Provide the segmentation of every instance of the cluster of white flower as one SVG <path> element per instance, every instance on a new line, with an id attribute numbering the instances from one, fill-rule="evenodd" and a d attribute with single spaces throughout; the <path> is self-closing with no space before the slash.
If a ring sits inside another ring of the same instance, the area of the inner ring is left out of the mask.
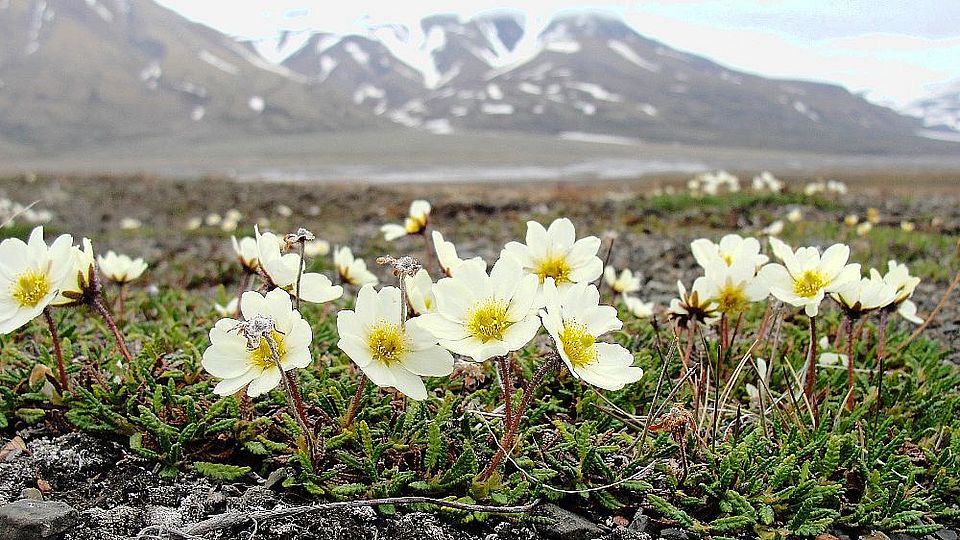
<path id="1" fill-rule="evenodd" d="M 836 180 L 818 180 L 818 181 L 807 183 L 804 188 L 804 195 L 811 196 L 819 194 L 826 194 L 845 195 L 848 191 L 848 187 L 844 182 Z"/>
<path id="2" fill-rule="evenodd" d="M 779 193 L 783 190 L 785 186 L 784 182 L 777 178 L 770 171 L 763 171 L 758 175 L 754 176 L 752 183 L 752 187 L 754 191 L 768 191 L 774 193 Z"/>
<path id="3" fill-rule="evenodd" d="M 53 219 L 53 213 L 48 210 L 39 209 L 35 208 L 33 204 L 29 205 L 23 205 L 6 198 L 0 197 L 0 227 L 12 225 L 18 221 L 22 221 L 28 224 L 39 224 L 46 223 Z"/>
<path id="4" fill-rule="evenodd" d="M 740 191 L 740 183 L 739 178 L 724 170 L 719 171 L 703 173 L 687 181 L 687 187 L 690 192 L 696 194 L 716 195 L 724 192 L 733 193 Z"/>

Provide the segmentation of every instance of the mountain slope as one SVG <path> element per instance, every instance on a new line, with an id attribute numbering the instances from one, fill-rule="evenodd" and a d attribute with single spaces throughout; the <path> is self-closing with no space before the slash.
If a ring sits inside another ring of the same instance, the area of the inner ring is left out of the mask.
<path id="1" fill-rule="evenodd" d="M 186 137 L 213 137 L 225 132 L 258 133 L 292 132 L 335 128 L 344 125 L 372 125 L 368 115 L 316 94 L 300 75 L 266 62 L 241 45 L 204 26 L 194 24 L 148 0 L 11 0 L 0 7 L 0 130 L 8 139 L 48 149 L 73 147 L 131 137 L 171 136 Z"/>

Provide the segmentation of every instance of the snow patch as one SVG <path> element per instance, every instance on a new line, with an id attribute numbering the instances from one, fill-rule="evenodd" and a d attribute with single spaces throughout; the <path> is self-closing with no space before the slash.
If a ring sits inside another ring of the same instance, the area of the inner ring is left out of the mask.
<path id="1" fill-rule="evenodd" d="M 198 122 L 204 118 L 206 112 L 204 106 L 195 106 L 192 110 L 190 116 L 192 121 Z"/>
<path id="2" fill-rule="evenodd" d="M 454 106 L 450 108 L 450 115 L 457 117 L 465 117 L 468 113 L 468 109 L 463 106 Z"/>
<path id="3" fill-rule="evenodd" d="M 393 122 L 404 125 L 408 127 L 419 127 L 423 122 L 422 118 L 415 117 L 414 114 L 424 114 L 425 108 L 421 100 L 411 100 L 398 109 L 391 112 L 389 117 Z"/>
<path id="4" fill-rule="evenodd" d="M 596 105 L 584 102 L 578 101 L 573 103 L 573 106 L 582 112 L 586 115 L 590 116 L 594 115 L 597 109 Z"/>
<path id="5" fill-rule="evenodd" d="M 28 42 L 24 53 L 28 56 L 37 52 L 40 49 L 39 38 L 44 22 L 49 21 L 52 16 L 53 10 L 49 11 L 50 15 L 48 17 L 48 8 L 47 4 L 45 0 L 38 0 L 34 5 L 31 15 L 28 31 Z"/>
<path id="6" fill-rule="evenodd" d="M 158 88 L 160 79 L 162 75 L 162 70 L 159 62 L 154 61 L 140 71 L 139 77 L 142 82 L 144 82 L 149 89 L 154 90 Z"/>
<path id="7" fill-rule="evenodd" d="M 510 115 L 514 113 L 514 106 L 510 104 L 503 104 L 485 103 L 481 105 L 481 110 L 484 114 L 491 115 Z"/>
<path id="8" fill-rule="evenodd" d="M 658 64 L 649 61 L 641 57 L 627 44 L 621 41 L 615 40 L 609 40 L 607 44 L 609 48 L 621 56 L 628 61 L 646 70 L 653 72 L 659 72 L 661 68 Z"/>
<path id="9" fill-rule="evenodd" d="M 385 91 L 370 84 L 364 83 L 359 86 L 353 95 L 353 102 L 358 105 L 362 104 L 367 98 L 377 99 L 378 100 L 385 97 Z"/>
<path id="10" fill-rule="evenodd" d="M 581 46 L 578 42 L 571 40 L 557 40 L 546 43 L 545 50 L 564 54 L 573 54 L 578 52 L 581 50 Z"/>
<path id="11" fill-rule="evenodd" d="M 269 62 L 276 65 L 281 64 L 296 53 L 303 49 L 311 37 L 311 32 L 307 31 L 285 31 L 280 33 L 272 39 L 265 39 L 252 42 L 253 47 L 260 56 Z"/>
<path id="12" fill-rule="evenodd" d="M 357 43 L 351 41 L 345 44 L 344 49 L 351 57 L 357 63 L 364 66 L 368 65 L 370 58 L 369 54 L 363 50 L 361 48 Z"/>
<path id="13" fill-rule="evenodd" d="M 423 129 L 432 133 L 440 135 L 451 134 L 453 130 L 448 119 L 444 118 L 440 118 L 425 122 L 422 126 Z"/>
<path id="14" fill-rule="evenodd" d="M 561 132 L 557 137 L 563 140 L 582 142 L 605 144 L 628 145 L 635 145 L 640 141 L 626 137 L 603 134 L 580 132 Z"/>
<path id="15" fill-rule="evenodd" d="M 742 85 L 742 77 L 738 76 L 726 71 L 721 71 L 720 76 L 721 79 L 736 85 Z"/>
<path id="16" fill-rule="evenodd" d="M 85 0 L 86 5 L 90 8 L 102 19 L 107 22 L 113 22 L 114 17 L 112 12 L 105 6 L 101 4 L 96 0 Z"/>
<path id="17" fill-rule="evenodd" d="M 236 75 L 239 73 L 239 69 L 234 65 L 220 58 L 206 50 L 201 50 L 198 54 L 199 59 L 222 71 L 232 75 Z"/>
<path id="18" fill-rule="evenodd" d="M 590 83 L 578 82 L 573 82 L 565 84 L 568 87 L 589 94 L 595 99 L 603 101 L 614 102 L 619 102 L 623 99 L 618 95 L 610 92 L 598 85 Z"/>
<path id="19" fill-rule="evenodd" d="M 941 141 L 952 142 L 956 142 L 960 143 L 960 133 L 936 130 L 918 130 L 914 133 L 920 137 Z"/>
<path id="20" fill-rule="evenodd" d="M 307 83 L 307 78 L 289 69 L 282 66 L 272 64 L 247 48 L 240 43 L 228 38 L 224 38 L 223 44 L 248 63 L 258 68 L 277 74 L 294 81 L 302 83 Z"/>
<path id="21" fill-rule="evenodd" d="M 491 83 L 486 86 L 487 91 L 487 95 L 494 100 L 503 100 L 503 93 L 499 86 L 495 84 Z"/>
<path id="22" fill-rule="evenodd" d="M 540 95 L 544 92 L 541 87 L 527 82 L 522 82 L 518 85 L 518 89 L 522 92 L 533 95 Z"/>
<path id="23" fill-rule="evenodd" d="M 637 108 L 642 112 L 652 117 L 657 116 L 659 113 L 657 108 L 651 104 L 647 103 L 640 103 Z"/>
<path id="24" fill-rule="evenodd" d="M 800 101 L 793 101 L 793 108 L 799 113 L 811 120 L 815 122 L 819 122 L 820 118 L 818 113 L 809 108 L 806 104 Z"/>
<path id="25" fill-rule="evenodd" d="M 264 98 L 260 96 L 252 96 L 248 101 L 248 107 L 253 111 L 259 114 L 263 112 L 266 104 Z"/>

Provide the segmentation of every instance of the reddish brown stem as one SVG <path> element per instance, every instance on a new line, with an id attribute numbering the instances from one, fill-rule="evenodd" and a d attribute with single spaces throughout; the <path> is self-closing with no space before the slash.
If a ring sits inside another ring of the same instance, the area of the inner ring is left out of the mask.
<path id="1" fill-rule="evenodd" d="M 59 334 L 49 308 L 43 309 L 43 315 L 51 335 L 55 356 L 57 361 L 58 377 L 62 392 L 70 389 L 64 362 Z"/>
<path id="2" fill-rule="evenodd" d="M 509 429 L 513 420 L 512 415 L 512 384 L 510 358 L 506 355 L 498 358 L 497 363 L 500 372 L 504 402 L 504 421 L 505 429 Z"/>
<path id="3" fill-rule="evenodd" d="M 481 481 L 485 481 L 496 471 L 506 454 L 512 446 L 523 414 L 528 406 L 537 387 L 548 373 L 554 369 L 560 362 L 559 356 L 553 356 L 533 376 L 524 389 L 523 395 L 512 420 L 505 423 L 505 431 L 498 449 L 488 465 L 476 478 Z"/>
<path id="4" fill-rule="evenodd" d="M 345 415 L 342 423 L 344 428 L 350 427 L 358 411 L 359 405 L 362 399 L 364 390 L 367 382 L 367 375 L 362 374 L 357 386 L 355 394 Z"/>
<path id="5" fill-rule="evenodd" d="M 851 412 L 854 408 L 854 371 L 855 337 L 852 329 L 853 321 L 850 316 L 846 316 L 843 325 L 843 330 L 847 335 L 847 350 L 848 380 L 847 409 Z"/>
<path id="6" fill-rule="evenodd" d="M 128 363 L 133 363 L 133 358 L 126 345 L 125 341 L 108 309 L 106 308 L 100 295 L 96 295 L 92 301 L 92 305 L 104 320 L 114 337 L 122 355 Z"/>

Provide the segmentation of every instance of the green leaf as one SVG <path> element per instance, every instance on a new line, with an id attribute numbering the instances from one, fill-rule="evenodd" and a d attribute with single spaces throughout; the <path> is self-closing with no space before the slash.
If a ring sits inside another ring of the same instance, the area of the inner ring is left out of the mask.
<path id="1" fill-rule="evenodd" d="M 251 468 L 246 466 L 237 466 L 224 464 L 198 461 L 193 463 L 192 467 L 196 472 L 213 481 L 218 482 L 233 482 L 241 479 L 251 472 Z"/>

